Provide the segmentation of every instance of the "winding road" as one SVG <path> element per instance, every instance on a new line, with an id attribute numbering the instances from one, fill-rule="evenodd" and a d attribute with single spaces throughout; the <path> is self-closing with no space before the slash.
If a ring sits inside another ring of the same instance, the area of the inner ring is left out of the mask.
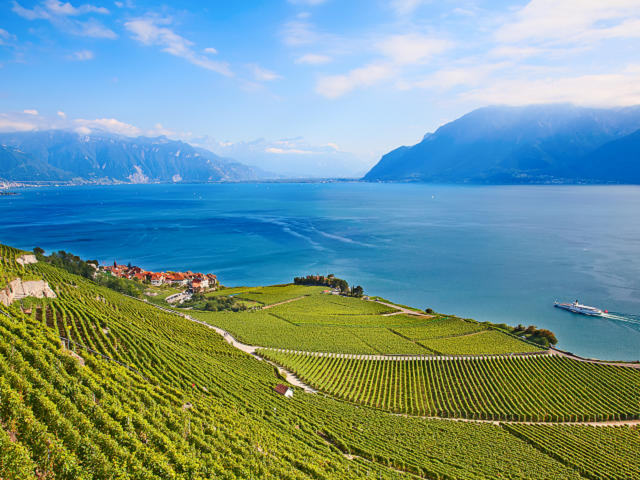
<path id="1" fill-rule="evenodd" d="M 194 318 L 189 315 L 164 308 L 150 302 L 144 302 L 168 313 L 172 313 L 216 331 L 231 345 L 261 361 L 265 361 L 277 368 L 289 383 L 300 388 L 309 393 L 319 392 L 303 382 L 293 373 L 270 361 L 263 358 L 258 351 L 262 347 L 248 345 L 238 341 L 228 332 L 220 328 Z M 631 426 L 640 425 L 640 420 L 585 422 L 524 422 L 450 418 L 422 416 L 418 418 L 434 420 L 479 423 L 488 423 L 497 425 L 514 423 L 515 424 L 559 425 L 587 425 L 596 427 L 617 426 Z M 583 362 L 640 369 L 640 364 L 614 363 L 580 357 L 567 352 L 551 348 L 545 354 L 560 356 Z M 323 354 L 316 352 L 304 352 L 296 351 L 297 353 L 313 355 L 326 355 L 363 358 L 374 360 L 415 360 L 416 356 L 399 355 L 397 356 L 377 355 Z M 450 355 L 442 357 L 417 356 L 421 358 L 442 358 L 453 359 L 484 358 L 479 356 L 461 356 Z M 388 303 L 378 302 L 384 305 L 401 310 L 405 313 L 417 314 L 417 312 Z M 411 417 L 406 414 L 391 414 L 396 416 Z M 129 297 L 136 300 L 143 301 L 134 297 Z"/>

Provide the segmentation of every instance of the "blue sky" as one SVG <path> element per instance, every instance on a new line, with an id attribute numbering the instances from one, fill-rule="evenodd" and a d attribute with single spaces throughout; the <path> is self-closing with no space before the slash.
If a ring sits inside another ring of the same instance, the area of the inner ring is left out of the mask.
<path id="1" fill-rule="evenodd" d="M 21 0 L 0 2 L 0 131 L 58 128 L 71 128 L 83 133 L 103 129 L 127 135 L 165 135 L 186 140 L 205 135 L 218 141 L 276 140 L 301 136 L 314 145 L 334 145 L 371 163 L 398 145 L 417 143 L 425 133 L 476 108 L 490 104 L 513 104 L 564 102 L 603 107 L 640 104 L 640 2 L 625 0 L 594 1 L 584 0 L 483 1 L 357 0 L 226 1 L 155 3 L 141 1 L 68 3 L 52 0 L 37 2 Z"/>

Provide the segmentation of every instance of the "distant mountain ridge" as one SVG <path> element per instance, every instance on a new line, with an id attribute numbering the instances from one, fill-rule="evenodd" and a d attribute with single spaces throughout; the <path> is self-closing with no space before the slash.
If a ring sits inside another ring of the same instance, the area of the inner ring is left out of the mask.
<path id="1" fill-rule="evenodd" d="M 640 183 L 640 161 L 639 154 L 640 136 L 635 135 L 640 128 L 640 106 L 617 109 L 596 109 L 564 105 L 533 105 L 522 107 L 491 106 L 478 109 L 425 135 L 421 142 L 411 147 L 401 147 L 385 155 L 364 177 L 364 181 L 408 181 L 488 183 L 546 183 L 556 181 L 581 181 L 624 183 Z"/>
<path id="2" fill-rule="evenodd" d="M 194 147 L 184 142 L 170 140 L 163 136 L 153 138 L 145 137 L 130 138 L 106 133 L 86 135 L 60 130 L 10 133 L 0 133 L 0 178 L 7 180 L 48 180 L 52 181 L 78 179 L 89 181 L 113 181 L 134 183 L 195 181 L 226 181 L 255 180 L 262 177 L 266 172 L 256 173 L 252 168 L 230 159 L 222 158 L 208 150 Z"/>
<path id="3" fill-rule="evenodd" d="M 232 157 L 245 164 L 254 166 L 292 178 L 359 178 L 358 172 L 367 171 L 370 165 L 360 160 L 354 155 L 340 149 L 335 145 L 331 144 L 318 146 L 312 144 L 300 137 L 271 141 L 262 138 L 249 142 L 217 142 L 213 139 L 208 137 L 201 137 L 192 140 L 191 144 L 195 146 L 201 146 L 219 155 Z"/>

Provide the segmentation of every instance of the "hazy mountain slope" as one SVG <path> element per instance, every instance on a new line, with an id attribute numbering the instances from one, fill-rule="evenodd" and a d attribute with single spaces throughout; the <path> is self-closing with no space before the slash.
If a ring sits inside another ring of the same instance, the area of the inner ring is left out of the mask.
<path id="1" fill-rule="evenodd" d="M 577 175 L 584 178 L 621 183 L 640 184 L 640 130 L 635 132 L 620 139 L 609 142 L 584 157 L 575 169 Z"/>
<path id="2" fill-rule="evenodd" d="M 71 176 L 67 173 L 49 165 L 31 154 L 25 153 L 11 147 L 0 146 L 0 179 L 23 181 L 35 180 L 48 181 L 68 180 Z"/>
<path id="3" fill-rule="evenodd" d="M 574 168 L 581 158 L 608 142 L 629 134 L 640 128 L 640 107 L 611 110 L 592 109 L 565 105 L 534 105 L 523 107 L 491 106 L 479 109 L 439 128 L 435 133 L 426 135 L 422 142 L 411 147 L 401 147 L 382 157 L 379 163 L 365 176 L 364 180 L 401 181 L 413 180 L 451 182 L 510 183 L 524 178 L 575 177 Z"/>
<path id="4" fill-rule="evenodd" d="M 354 177 L 357 173 L 369 169 L 367 165 L 352 154 L 341 150 L 335 145 L 324 145 L 320 146 L 312 145 L 301 137 L 276 141 L 269 141 L 261 138 L 251 142 L 225 143 L 218 142 L 208 137 L 193 140 L 192 144 L 200 146 L 212 151 L 221 156 L 233 157 L 247 165 L 254 165 L 269 172 L 274 172 L 282 176 L 295 177 L 321 177 L 325 178 Z"/>
<path id="5" fill-rule="evenodd" d="M 141 183 L 152 181 L 203 181 L 250 180 L 258 178 L 251 168 L 228 159 L 222 159 L 210 151 L 197 150 L 190 145 L 179 141 L 172 141 L 163 136 L 154 138 L 141 137 L 130 138 L 107 134 L 81 135 L 73 132 L 51 131 L 0 134 L 0 144 L 11 146 L 32 154 L 44 163 L 68 173 L 70 176 L 93 180 L 106 178 L 114 180 Z"/>

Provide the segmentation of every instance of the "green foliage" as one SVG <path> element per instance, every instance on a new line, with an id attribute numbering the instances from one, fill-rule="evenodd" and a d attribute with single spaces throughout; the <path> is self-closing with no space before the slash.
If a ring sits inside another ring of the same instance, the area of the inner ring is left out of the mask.
<path id="1" fill-rule="evenodd" d="M 297 354 L 270 350 L 260 350 L 262 355 L 294 372 L 308 384 L 333 396 L 355 403 L 400 413 L 431 416 L 477 419 L 531 421 L 583 421 L 633 419 L 640 418 L 640 406 L 636 401 L 640 387 L 640 372 L 632 369 L 592 364 L 554 356 L 508 357 L 448 360 L 429 358 L 366 360 L 340 355 Z"/>
<path id="2" fill-rule="evenodd" d="M 59 294 L 56 300 L 41 299 L 28 316 L 15 304 L 5 310 L 12 318 L 0 315 L 0 422 L 19 442 L 0 452 L 0 468 L 11 478 L 33 478 L 37 471 L 41 478 L 79 479 L 152 478 L 195 479 L 207 478 L 226 479 L 246 478 L 289 479 L 317 478 L 338 479 L 363 478 L 369 471 L 385 479 L 397 479 L 402 475 L 381 465 L 346 460 L 334 447 L 329 447 L 316 432 L 320 427 L 313 414 L 299 415 L 301 410 L 272 392 L 278 382 L 273 367 L 233 348 L 211 329 L 127 297 L 46 264 L 37 267 Z M 78 346 L 74 347 L 88 364 L 82 368 L 60 346 L 60 335 L 136 370 L 130 370 Z M 0 441 L 4 447 L 8 438 L 0 433 Z"/>
<path id="3" fill-rule="evenodd" d="M 556 345 L 558 341 L 553 332 L 546 329 L 539 329 L 533 325 L 526 327 L 519 325 L 516 327 L 512 327 L 505 324 L 493 324 L 489 322 L 483 322 L 483 325 L 489 325 L 512 334 L 519 337 L 525 338 L 529 341 L 548 348 L 551 345 Z"/>
<path id="4" fill-rule="evenodd" d="M 210 328 L 109 289 L 46 263 L 19 266 L 14 259 L 26 253 L 0 245 L 0 272 L 4 277 L 44 277 L 58 296 L 54 299 L 25 298 L 23 304 L 32 311 L 24 313 L 18 301 L 0 312 L 0 478 L 15 479 L 145 480 L 158 478 L 191 480 L 280 479 L 406 479 L 408 473 L 431 479 L 485 480 L 489 478 L 577 480 L 581 478 L 637 478 L 638 429 L 565 426 L 549 432 L 544 425 L 495 425 L 404 417 L 369 408 L 365 405 L 413 413 L 435 413 L 447 416 L 476 415 L 497 419 L 524 410 L 521 420 L 601 420 L 638 416 L 638 374 L 636 370 L 583 363 L 561 358 L 437 361 L 370 361 L 307 356 L 325 370 L 307 370 L 326 390 L 345 401 L 295 390 L 294 398 L 288 400 L 272 392 L 276 384 L 284 382 L 271 365 L 235 349 Z M 307 345 L 309 350 L 329 346 L 340 352 L 351 349 L 374 354 L 381 350 L 422 349 L 420 345 L 385 328 L 295 325 L 266 312 L 222 313 L 201 312 L 197 315 L 264 338 L 281 348 L 285 342 Z M 336 297 L 325 313 L 336 317 L 379 317 L 389 322 L 402 315 L 384 317 L 367 302 Z M 392 327 L 426 341 L 441 334 L 460 334 L 458 324 L 450 329 L 436 319 L 421 325 Z M 72 340 L 71 347 L 87 362 L 83 368 L 60 344 L 60 336 Z M 303 356 L 292 356 L 300 367 Z"/>
<path id="5" fill-rule="evenodd" d="M 471 322 L 467 322 L 461 319 L 444 317 L 427 322 L 422 325 L 401 327 L 397 327 L 393 329 L 394 332 L 413 341 L 423 341 L 442 338 L 467 335 L 485 330 L 487 328 L 476 323 Z"/>
<path id="6" fill-rule="evenodd" d="M 243 313 L 214 313 L 190 311 L 193 316 L 228 331 L 238 340 L 249 345 L 258 345 L 267 347 L 314 351 L 342 352 L 347 351 L 362 354 L 374 354 L 379 353 L 353 334 L 353 329 L 346 327 L 326 327 L 311 325 L 298 326 L 270 314 L 261 312 Z"/>
<path id="7" fill-rule="evenodd" d="M 321 292 L 323 289 L 320 287 L 312 287 L 296 285 L 284 285 L 282 286 L 276 286 L 253 288 L 248 291 L 238 294 L 238 298 L 254 301 L 266 305 L 271 305 L 310 295 Z"/>
<path id="8" fill-rule="evenodd" d="M 337 278 L 331 274 L 326 277 L 319 275 L 314 276 L 310 275 L 303 277 L 295 277 L 293 282 L 297 285 L 307 285 L 324 286 L 339 289 L 341 293 L 346 294 L 350 291 L 348 282 L 342 279 Z M 361 286 L 360 288 L 360 296 L 363 292 Z"/>
<path id="9" fill-rule="evenodd" d="M 138 283 L 125 279 L 102 274 L 97 274 L 95 280 L 95 282 L 100 285 L 104 286 L 114 291 L 138 298 L 142 298 L 142 290 L 144 287 Z"/>
<path id="10" fill-rule="evenodd" d="M 640 478 L 640 432 L 637 427 L 624 426 L 608 428 L 585 426 L 512 424 L 504 426 L 508 431 L 567 466 L 572 467 L 584 477 L 595 480 L 606 479 L 625 479 Z"/>
<path id="11" fill-rule="evenodd" d="M 542 352 L 542 348 L 521 341 L 511 336 L 495 330 L 481 331 L 469 335 L 422 340 L 418 342 L 423 346 L 434 352 L 444 355 L 484 355 L 499 354 Z"/>
<path id="12" fill-rule="evenodd" d="M 304 314 L 327 315 L 377 315 L 396 312 L 397 310 L 375 302 L 365 301 L 356 298 L 327 294 L 314 294 L 301 299 L 274 307 L 268 311 L 279 314 Z"/>
<path id="13" fill-rule="evenodd" d="M 44 261 L 54 266 L 65 270 L 70 273 L 84 277 L 84 278 L 93 279 L 97 270 L 79 257 L 64 251 L 53 252 L 48 256 L 44 256 L 44 251 L 37 246 L 34 252 L 38 261 Z M 97 266 L 98 261 L 90 261 Z"/>
<path id="14" fill-rule="evenodd" d="M 502 478 L 536 480 L 578 480 L 582 478 L 577 472 L 512 436 L 502 427 L 488 423 L 476 424 L 464 422 L 426 420 L 389 414 L 364 408 L 351 408 L 343 402 L 332 401 L 320 396 L 315 396 L 310 400 L 324 423 L 322 431 L 344 451 L 361 456 L 375 462 L 389 464 L 428 479 L 498 479 Z M 606 465 L 606 459 L 602 457 L 600 465 Z"/>

